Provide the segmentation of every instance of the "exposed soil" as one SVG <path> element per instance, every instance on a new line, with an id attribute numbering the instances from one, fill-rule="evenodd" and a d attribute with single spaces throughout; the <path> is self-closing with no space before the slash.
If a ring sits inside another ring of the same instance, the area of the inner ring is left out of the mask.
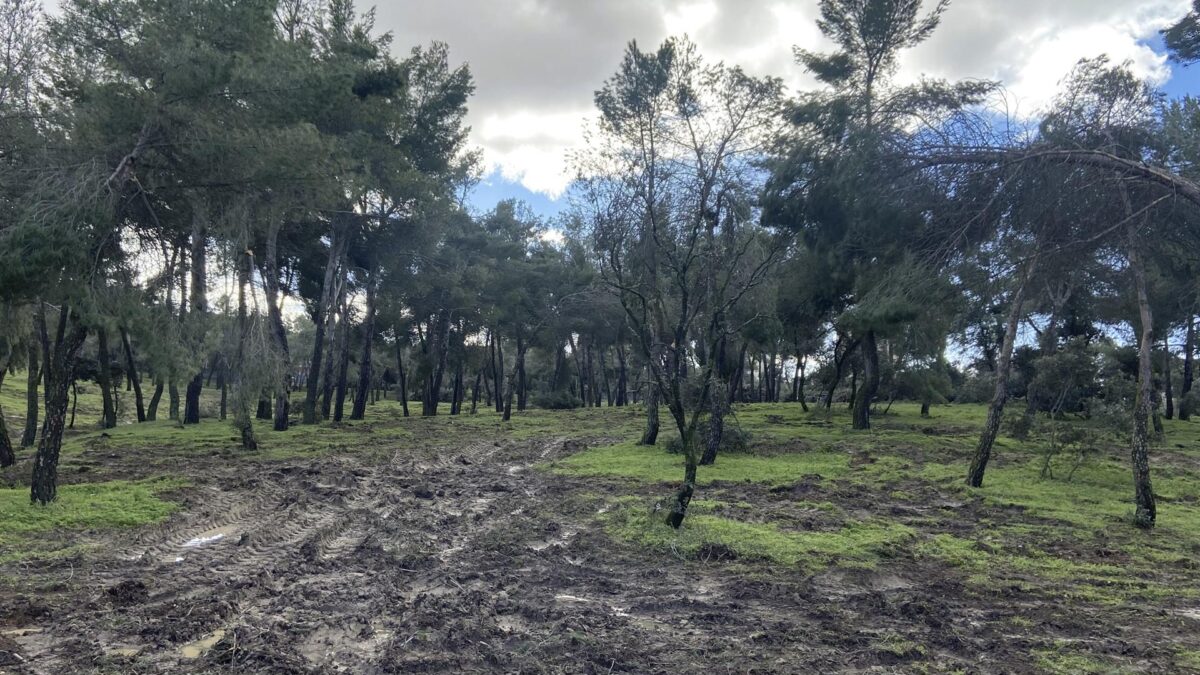
<path id="1" fill-rule="evenodd" d="M 191 469 L 196 487 L 181 492 L 182 512 L 157 528 L 92 537 L 101 546 L 75 556 L 0 570 L 11 580 L 0 593 L 0 673 L 279 673 L 542 672 L 603 673 L 910 671 L 917 661 L 938 671 L 1027 672 L 1036 670 L 1030 652 L 1059 640 L 1087 641 L 1092 652 L 1125 655 L 1136 670 L 1161 671 L 1172 655 L 1162 644 L 1171 630 L 1200 631 L 1200 613 L 1147 624 L 1145 607 L 1116 607 L 1092 612 L 1037 602 L 1017 589 L 987 598 L 965 588 L 961 571 L 901 554 L 875 570 L 833 567 L 814 576 L 756 561 L 739 560 L 735 551 L 713 544 L 687 560 L 610 540 L 595 518 L 608 483 L 552 475 L 532 468 L 535 464 L 582 449 L 581 443 L 560 438 L 516 443 L 484 441 L 460 447 L 407 448 L 381 464 L 354 457 L 268 463 L 206 462 Z M 857 496 L 838 493 L 814 475 L 786 489 L 738 486 L 739 498 L 807 528 L 822 528 L 821 514 L 789 511 L 791 503 L 819 494 L 849 507 Z M 878 512 L 894 508 L 857 497 L 863 510 Z M 978 504 L 934 503 L 934 509 L 978 509 Z M 1007 621 L 1021 615 L 1035 628 L 1022 628 Z"/>

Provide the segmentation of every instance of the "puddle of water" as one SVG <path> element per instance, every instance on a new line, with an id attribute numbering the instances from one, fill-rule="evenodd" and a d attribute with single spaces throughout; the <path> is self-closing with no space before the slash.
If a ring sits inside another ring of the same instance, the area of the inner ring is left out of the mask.
<path id="1" fill-rule="evenodd" d="M 555 600 L 559 602 L 590 603 L 594 601 L 588 599 L 566 594 L 559 594 L 555 596 Z"/>
<path id="2" fill-rule="evenodd" d="M 0 632 L 0 635 L 15 637 L 19 637 L 27 635 L 43 633 L 44 629 L 36 627 L 12 629 Z"/>
<path id="3" fill-rule="evenodd" d="M 225 629 L 219 629 L 200 639 L 184 645 L 180 649 L 181 657 L 187 659 L 194 659 L 198 658 L 222 639 L 226 633 Z"/>
<path id="4" fill-rule="evenodd" d="M 236 530 L 231 524 L 223 527 L 214 528 L 202 533 L 181 545 L 185 548 L 194 548 L 210 544 L 235 534 Z"/>
<path id="5" fill-rule="evenodd" d="M 134 657 L 140 654 L 141 649 L 129 647 L 123 647 L 121 648 L 115 648 L 107 650 L 106 653 L 113 656 Z"/>

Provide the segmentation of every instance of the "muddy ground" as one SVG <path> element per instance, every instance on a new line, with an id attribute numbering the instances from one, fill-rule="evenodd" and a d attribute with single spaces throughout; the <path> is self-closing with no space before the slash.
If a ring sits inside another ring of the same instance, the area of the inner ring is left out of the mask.
<path id="1" fill-rule="evenodd" d="M 0 673 L 315 673 L 506 672 L 634 673 L 913 672 L 1030 672 L 1038 669 L 1030 653 L 1061 640 L 1088 641 L 1092 650 L 1120 654 L 1140 672 L 1170 671 L 1170 652 L 1155 648 L 1168 630 L 1200 630 L 1200 616 L 1139 629 L 1138 616 L 1155 608 L 1117 607 L 1093 612 L 1034 603 L 1018 590 L 990 595 L 967 590 L 958 571 L 904 554 L 874 570 L 833 567 L 813 576 L 765 563 L 732 560 L 719 549 L 688 560 L 610 539 L 596 517 L 604 492 L 630 492 L 629 484 L 568 477 L 537 470 L 537 464 L 581 450 L 591 439 L 554 438 L 526 441 L 481 441 L 446 447 L 405 448 L 384 461 L 355 456 L 270 462 L 199 460 L 182 469 L 194 484 L 172 496 L 184 507 L 163 525 L 148 529 L 91 535 L 86 551 L 61 559 L 8 566 L 0 607 Z M 777 512 L 808 487 L 799 482 L 792 491 L 745 485 L 740 498 Z M 1017 613 L 1036 619 L 1024 630 L 1006 620 Z"/>

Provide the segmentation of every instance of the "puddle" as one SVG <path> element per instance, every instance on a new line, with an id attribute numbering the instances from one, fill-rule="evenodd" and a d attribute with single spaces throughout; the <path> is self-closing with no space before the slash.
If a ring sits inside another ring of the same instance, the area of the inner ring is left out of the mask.
<path id="1" fill-rule="evenodd" d="M 12 637 L 19 637 L 27 635 L 43 633 L 44 629 L 36 627 L 12 629 L 0 632 L 0 635 Z"/>
<path id="2" fill-rule="evenodd" d="M 120 648 L 107 649 L 105 653 L 111 656 L 134 657 L 140 654 L 141 650 L 137 648 L 129 647 L 124 647 Z"/>
<path id="3" fill-rule="evenodd" d="M 202 533 L 182 544 L 182 548 L 195 548 L 207 545 L 223 539 L 234 534 L 237 530 L 231 525 L 221 527 L 212 529 Z"/>
<path id="4" fill-rule="evenodd" d="M 224 637 L 226 633 L 225 629 L 219 629 L 200 639 L 184 645 L 180 649 L 181 657 L 187 659 L 194 659 L 198 658 L 220 641 Z"/>

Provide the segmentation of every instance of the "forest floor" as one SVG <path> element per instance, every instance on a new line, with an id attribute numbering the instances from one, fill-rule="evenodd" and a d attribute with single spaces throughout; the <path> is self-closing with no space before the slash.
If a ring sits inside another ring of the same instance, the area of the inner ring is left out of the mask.
<path id="1" fill-rule="evenodd" d="M 682 472 L 680 458 L 667 452 L 668 426 L 659 448 L 635 447 L 639 409 L 527 411 L 505 425 L 494 413 L 405 419 L 394 402 L 380 401 L 363 422 L 263 433 L 261 452 L 242 453 L 228 424 L 212 420 L 185 430 L 166 422 L 73 433 L 64 453 L 61 502 L 45 510 L 27 505 L 28 454 L 0 478 L 0 672 L 26 673 L 749 672 L 1200 672 L 1200 423 L 1168 422 L 1166 439 L 1153 454 L 1160 527 L 1148 534 L 1129 524 L 1131 482 L 1120 447 L 1102 448 L 1066 480 L 1073 457 L 1055 457 L 1056 478 L 1041 478 L 1041 445 L 1002 438 L 985 489 L 970 492 L 960 483 L 984 410 L 978 406 L 944 406 L 923 420 L 914 406 L 897 404 L 867 432 L 851 432 L 842 405 L 829 420 L 789 404 L 739 406 L 735 423 L 752 435 L 749 448 L 701 469 L 701 487 L 682 531 L 670 531 L 653 510 Z M 1 402 L 11 415 L 18 395 L 9 389 Z M 83 401 L 78 426 L 96 417 Z"/>

